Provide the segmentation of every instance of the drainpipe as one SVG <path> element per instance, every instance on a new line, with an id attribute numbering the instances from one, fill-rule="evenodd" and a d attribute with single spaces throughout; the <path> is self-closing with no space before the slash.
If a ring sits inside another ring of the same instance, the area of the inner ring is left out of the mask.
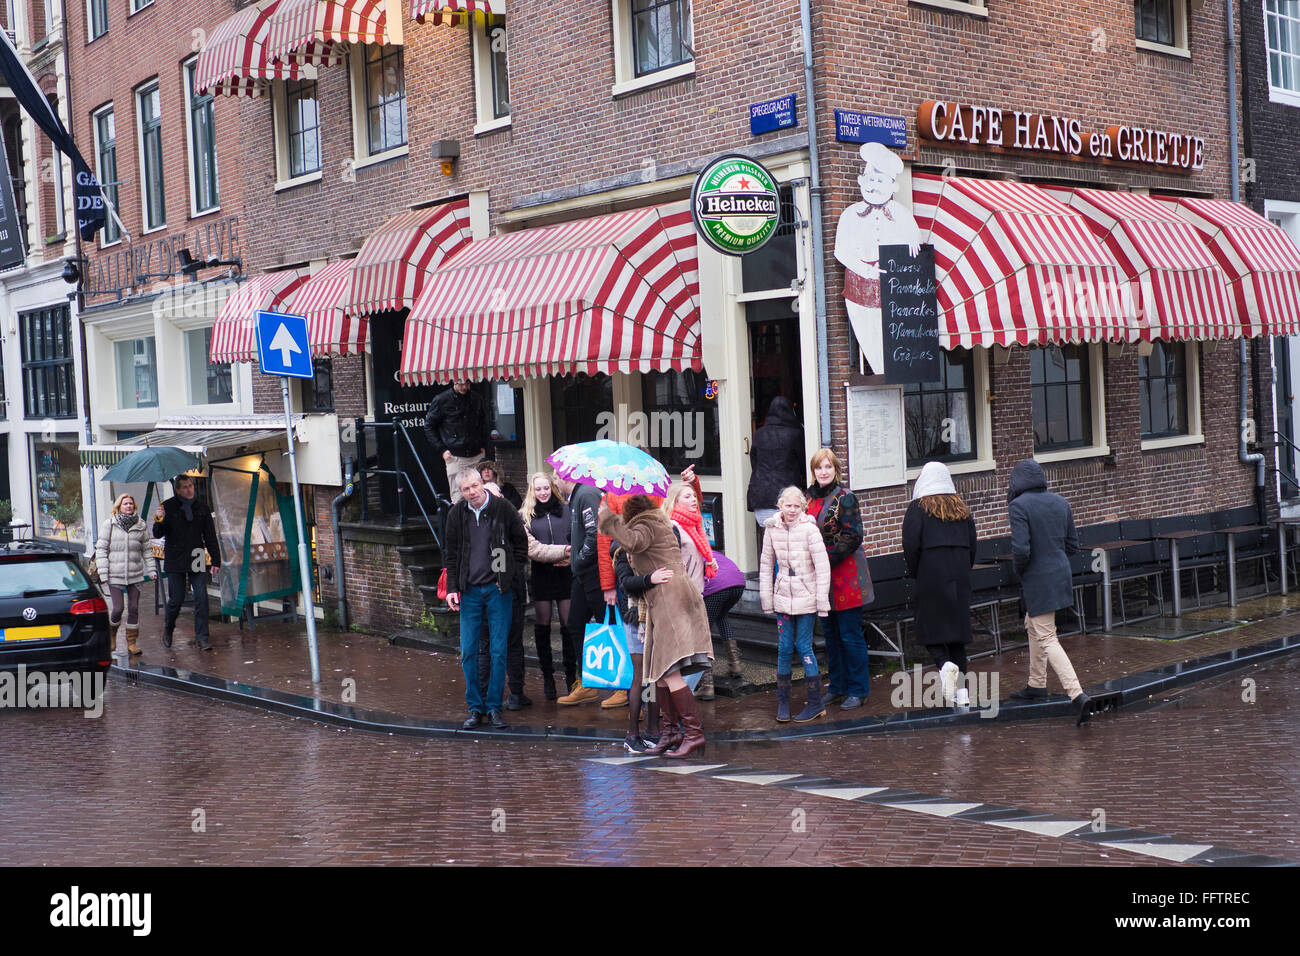
<path id="1" fill-rule="evenodd" d="M 1238 159 L 1238 123 L 1236 65 L 1236 50 L 1233 0 L 1226 0 L 1226 13 L 1225 58 L 1227 62 L 1229 156 L 1231 199 L 1236 203 L 1240 198 Z M 1246 424 L 1248 417 L 1248 391 L 1249 355 L 1245 337 L 1239 339 L 1239 406 L 1240 410 L 1239 461 L 1244 464 L 1254 464 L 1256 468 L 1256 502 L 1260 524 L 1267 522 L 1265 489 L 1266 485 L 1266 460 L 1263 453 L 1247 451 Z"/>
<path id="2" fill-rule="evenodd" d="M 353 475 L 353 460 L 350 456 L 344 463 L 344 491 L 333 499 L 331 507 L 331 527 L 334 545 L 334 561 L 335 579 L 338 597 L 338 613 L 341 630 L 349 630 L 349 625 L 345 589 L 343 557 L 340 535 L 340 525 L 342 506 L 346 499 L 351 496 L 354 490 Z"/>
<path id="3" fill-rule="evenodd" d="M 818 152 L 818 126 L 815 100 L 812 32 L 810 0 L 800 0 L 805 96 L 807 107 L 809 138 L 811 217 L 812 228 L 816 334 L 817 338 L 820 445 L 829 445 L 831 432 L 830 417 L 830 389 L 826 308 L 822 198 Z"/>

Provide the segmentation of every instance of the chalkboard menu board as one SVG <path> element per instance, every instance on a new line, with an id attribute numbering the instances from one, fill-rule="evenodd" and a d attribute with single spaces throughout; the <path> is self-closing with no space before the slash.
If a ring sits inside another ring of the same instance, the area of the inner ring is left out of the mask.
<path id="1" fill-rule="evenodd" d="M 0 270 L 5 270 L 23 265 L 25 261 L 24 239 L 17 212 L 12 183 L 7 164 L 3 159 L 8 155 L 0 132 L 0 162 L 4 162 L 4 167 L 0 171 Z"/>
<path id="2" fill-rule="evenodd" d="M 907 245 L 880 245 L 881 316 L 885 379 L 888 384 L 933 384 L 941 381 L 938 330 L 937 288 L 933 245 L 921 245 L 917 256 L 911 255 Z"/>

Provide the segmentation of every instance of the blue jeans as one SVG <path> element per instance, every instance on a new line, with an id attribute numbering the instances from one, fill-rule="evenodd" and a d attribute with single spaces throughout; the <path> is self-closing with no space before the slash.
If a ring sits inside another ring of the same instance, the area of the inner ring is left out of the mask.
<path id="1" fill-rule="evenodd" d="M 466 683 L 466 701 L 469 711 L 481 713 L 501 710 L 505 685 L 507 648 L 512 619 L 513 597 L 511 593 L 502 594 L 494 583 L 467 588 L 460 596 L 460 617 L 461 661 Z M 486 618 L 489 636 L 489 651 L 491 663 L 486 706 L 479 686 L 478 663 L 480 633 Z"/>
<path id="2" fill-rule="evenodd" d="M 813 630 L 816 614 L 793 615 L 777 614 L 778 634 L 778 652 L 777 673 L 780 677 L 790 675 L 792 668 L 791 655 L 797 650 L 803 664 L 805 677 L 815 677 L 819 675 L 818 665 L 813 649 Z"/>
<path id="3" fill-rule="evenodd" d="M 830 693 L 834 695 L 855 696 L 865 699 L 869 695 L 868 656 L 867 646 L 862 631 L 862 608 L 858 607 L 839 611 L 831 611 L 823 621 L 829 672 Z"/>

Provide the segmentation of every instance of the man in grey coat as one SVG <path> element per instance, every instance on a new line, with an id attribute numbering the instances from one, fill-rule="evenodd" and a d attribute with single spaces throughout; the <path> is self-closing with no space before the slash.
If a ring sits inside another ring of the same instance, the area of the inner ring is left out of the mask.
<path id="1" fill-rule="evenodd" d="M 1028 686 L 1012 694 L 1012 699 L 1046 699 L 1047 665 L 1051 666 L 1074 705 L 1078 724 L 1082 725 L 1091 715 L 1090 698 L 1083 691 L 1067 655 L 1056 637 L 1055 615 L 1058 610 L 1073 607 L 1072 571 L 1068 556 L 1078 551 L 1078 540 L 1070 505 L 1063 497 L 1048 491 L 1042 469 L 1035 460 L 1022 460 L 1014 466 L 1010 479 L 1008 496 L 1013 558 L 1016 572 L 1021 581 L 1030 651 Z"/>

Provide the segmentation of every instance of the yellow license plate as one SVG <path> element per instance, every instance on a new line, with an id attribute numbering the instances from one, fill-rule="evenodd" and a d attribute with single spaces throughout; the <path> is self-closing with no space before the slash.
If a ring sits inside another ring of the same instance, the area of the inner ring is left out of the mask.
<path id="1" fill-rule="evenodd" d="M 62 637 L 61 628 L 57 625 L 49 625 L 45 626 L 19 627 L 0 629 L 0 639 L 6 642 L 15 641 L 39 640 Z"/>

